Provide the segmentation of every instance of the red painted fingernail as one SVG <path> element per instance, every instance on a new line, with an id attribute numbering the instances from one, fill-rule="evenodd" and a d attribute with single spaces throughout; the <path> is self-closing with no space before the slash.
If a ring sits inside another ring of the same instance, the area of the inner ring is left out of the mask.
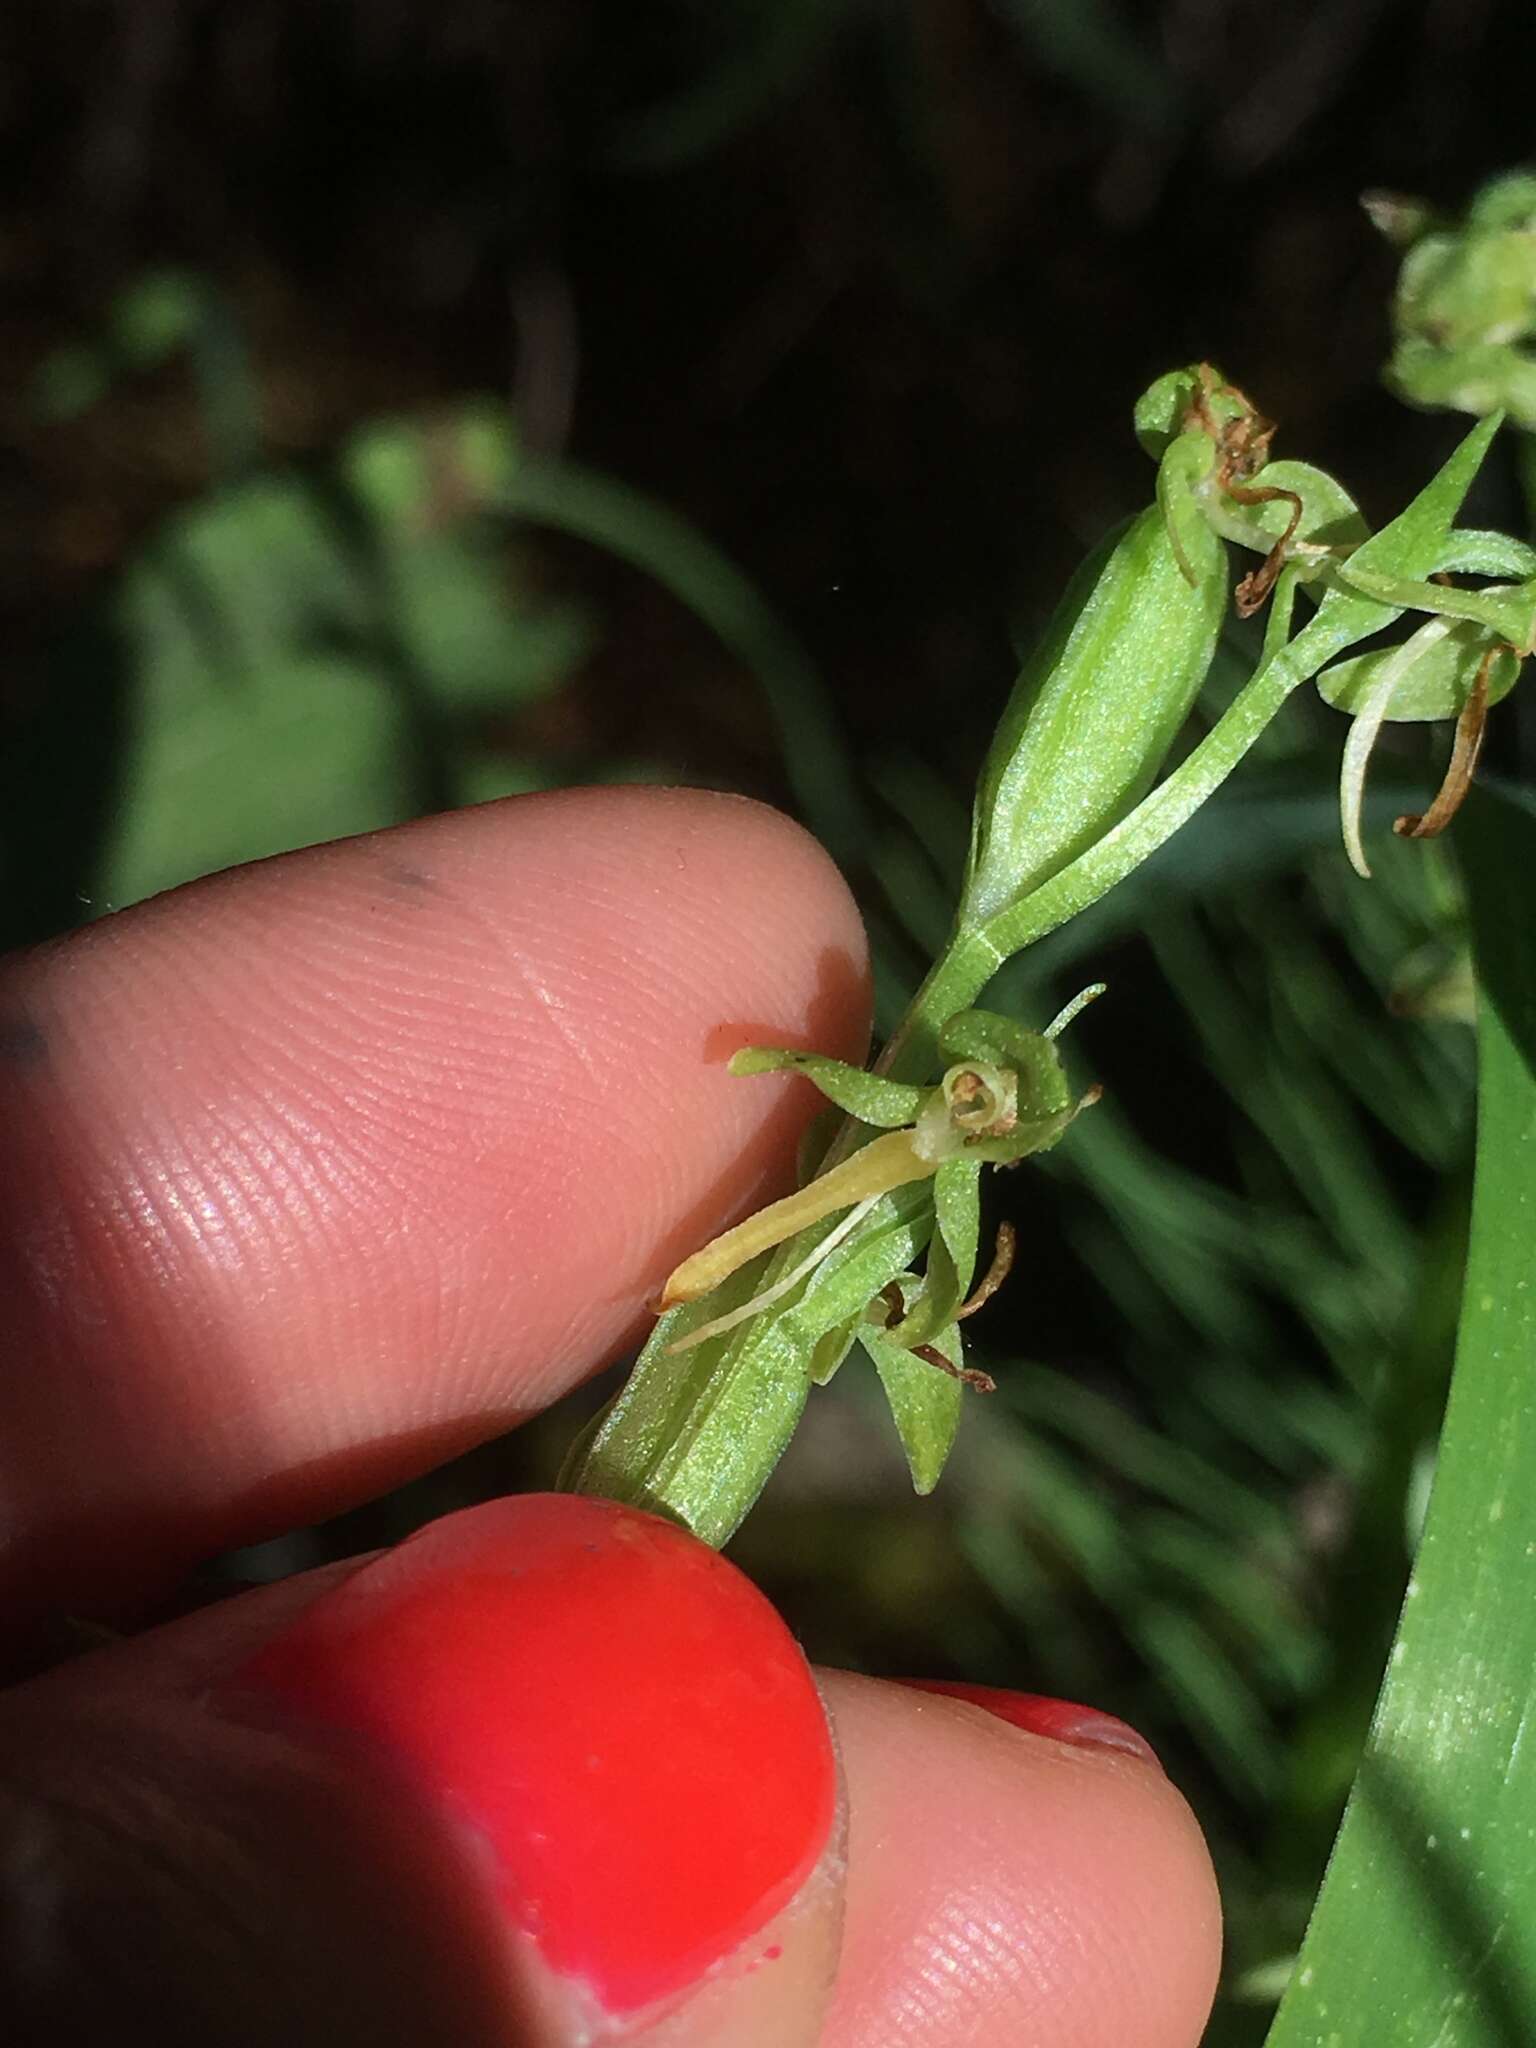
<path id="1" fill-rule="evenodd" d="M 324 1596 L 243 1669 L 241 1680 L 273 1692 L 306 1719 L 371 1737 L 410 1781 L 489 1842 L 503 1909 L 555 1972 L 582 1982 L 609 2011 L 628 2012 L 684 1989 L 787 1904 L 819 1860 L 834 1821 L 835 1775 L 829 1731 L 804 1657 L 772 1607 L 735 1568 L 670 1522 L 593 1498 L 537 1495 L 500 1501 L 441 1520 Z"/>
<path id="2" fill-rule="evenodd" d="M 1150 1744 L 1126 1722 L 1092 1708 L 1051 1698 L 961 1682 L 904 1680 L 911 1688 L 962 1699 L 1022 1729 L 1076 1746 L 1109 1748 L 1121 1751 L 1161 1769 L 1160 1761 Z"/>

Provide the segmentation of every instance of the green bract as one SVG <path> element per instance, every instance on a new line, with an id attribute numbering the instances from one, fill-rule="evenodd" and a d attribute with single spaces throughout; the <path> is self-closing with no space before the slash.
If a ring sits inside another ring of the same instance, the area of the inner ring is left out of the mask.
<path id="1" fill-rule="evenodd" d="M 845 1118 L 802 1187 L 696 1251 L 667 1281 L 666 1307 L 624 1390 L 573 1451 L 563 1483 L 672 1513 L 712 1544 L 725 1541 L 751 1506 L 794 1428 L 809 1392 L 862 1352 L 877 1368 L 918 1490 L 935 1485 L 955 1432 L 963 1380 L 991 1384 L 962 1363 L 961 1325 L 1007 1270 L 1010 1236 L 979 1287 L 982 1167 L 1021 1161 L 1061 1140 L 1080 1108 L 1054 1041 L 1091 989 L 1042 1033 L 976 1004 L 1000 964 L 1098 899 L 1154 852 L 1220 786 L 1295 688 L 1318 676 L 1326 699 L 1356 715 L 1345 757 L 1346 817 L 1382 719 L 1459 717 L 1456 759 L 1465 780 L 1486 706 L 1506 692 L 1536 630 L 1536 554 L 1503 536 L 1455 528 L 1454 521 L 1498 424 L 1481 422 L 1411 505 L 1372 536 L 1348 492 L 1322 470 L 1267 457 L 1273 428 L 1208 365 L 1162 377 L 1137 405 L 1136 432 L 1158 463 L 1156 499 L 1088 559 L 1017 680 L 979 780 L 962 898 L 947 942 L 872 1072 L 805 1051 L 745 1048 L 731 1062 L 740 1077 L 793 1070 L 811 1081 Z M 1171 773 L 1164 764 L 1206 675 L 1229 599 L 1245 615 L 1272 603 L 1251 678 Z M 1425 616 L 1399 645 L 1344 659 L 1407 612 Z M 1260 560 L 1229 590 L 1228 540 Z M 1502 579 L 1477 591 L 1430 580 L 1449 572 Z"/>

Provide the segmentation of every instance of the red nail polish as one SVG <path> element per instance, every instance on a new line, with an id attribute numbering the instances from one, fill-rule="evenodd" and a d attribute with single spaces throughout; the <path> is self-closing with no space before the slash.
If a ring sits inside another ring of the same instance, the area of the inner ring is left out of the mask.
<path id="1" fill-rule="evenodd" d="M 609 2011 L 626 2012 L 681 1991 L 788 1903 L 818 1861 L 833 1825 L 836 1771 L 825 1717 L 802 1653 L 771 1606 L 735 1568 L 670 1522 L 595 1499 L 556 1495 L 506 1499 L 441 1520 L 324 1596 L 240 1673 L 306 1717 L 375 1740 L 395 1768 L 489 1842 L 504 1909 L 555 1972 L 582 1981 Z"/>
<path id="2" fill-rule="evenodd" d="M 960 1682 L 911 1680 L 901 1681 L 915 1689 L 962 1699 L 1023 1730 L 1076 1746 L 1109 1748 L 1125 1752 L 1160 1769 L 1160 1763 L 1151 1745 L 1127 1722 L 1089 1707 L 1046 1697 Z"/>

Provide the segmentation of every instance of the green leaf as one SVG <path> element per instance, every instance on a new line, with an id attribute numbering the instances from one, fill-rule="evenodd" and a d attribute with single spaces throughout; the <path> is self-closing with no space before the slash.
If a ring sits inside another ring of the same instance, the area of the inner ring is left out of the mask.
<path id="1" fill-rule="evenodd" d="M 384 575 L 385 591 L 399 655 L 436 704 L 450 712 L 512 711 L 548 695 L 566 681 L 591 645 L 592 633 L 576 610 L 545 605 L 532 614 L 519 605 L 500 553 L 481 538 L 461 531 L 424 535 L 393 552 Z"/>
<path id="2" fill-rule="evenodd" d="M 1536 2038 L 1536 1744 L 1528 1739 L 1536 1632 L 1531 1586 L 1536 1547 L 1536 1289 L 1531 1280 L 1536 1212 L 1536 929 L 1529 915 L 1529 878 L 1536 869 L 1536 802 L 1480 789 L 1456 823 L 1456 842 L 1465 855 L 1480 981 L 1478 1146 L 1472 1228 L 1455 1371 L 1424 1532 L 1364 1758 L 1319 1902 L 1267 2048 L 1507 2048 Z"/>
<path id="3" fill-rule="evenodd" d="M 728 1063 L 732 1075 L 745 1076 L 777 1071 L 792 1071 L 804 1075 L 832 1103 L 860 1121 L 878 1128 L 895 1129 L 915 1122 L 929 1090 L 885 1080 L 865 1070 L 816 1053 L 789 1049 L 744 1047 Z"/>
<path id="4" fill-rule="evenodd" d="M 964 1391 L 962 1383 L 924 1360 L 890 1336 L 867 1323 L 858 1330 L 858 1340 L 872 1360 L 879 1375 L 904 1450 L 915 1491 L 922 1496 L 933 1492 L 952 1448 L 958 1428 Z M 951 1322 L 929 1341 L 957 1367 L 961 1361 L 961 1340 L 958 1326 Z"/>
<path id="5" fill-rule="evenodd" d="M 367 632 L 371 603 L 364 576 L 318 497 L 296 478 L 271 474 L 208 498 L 171 520 L 124 577 L 118 601 L 119 618 L 139 662 L 154 666 L 165 686 L 184 696 L 227 691 L 268 663 L 359 644 Z"/>
<path id="6" fill-rule="evenodd" d="M 1456 718 L 1464 706 L 1491 642 L 1488 629 L 1469 621 L 1457 621 L 1444 637 L 1425 647 L 1402 671 L 1384 715 L 1390 722 L 1423 722 Z M 1316 680 L 1322 700 L 1339 710 L 1358 715 L 1401 650 L 1391 647 L 1350 658 L 1324 669 Z M 1506 650 L 1496 656 L 1488 676 L 1488 705 L 1496 704 L 1511 691 L 1521 672 L 1521 659 Z"/>

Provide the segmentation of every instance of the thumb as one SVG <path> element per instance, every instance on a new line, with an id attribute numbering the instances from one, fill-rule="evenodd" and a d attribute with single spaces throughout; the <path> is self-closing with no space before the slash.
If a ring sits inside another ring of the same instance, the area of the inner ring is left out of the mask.
<path id="1" fill-rule="evenodd" d="M 249 1597 L 66 1667 L 10 1695 L 0 1710 L 0 2005 L 19 2016 L 18 2042 L 116 2037 L 205 2044 L 479 2042 L 545 2048 L 617 2038 L 664 2048 L 788 2048 L 817 2041 L 835 1969 L 842 1900 L 841 1806 L 828 1727 L 803 1658 L 772 1609 L 737 1571 L 672 1525 L 607 1503 L 539 1495 L 452 1515 L 384 1557 Z"/>

